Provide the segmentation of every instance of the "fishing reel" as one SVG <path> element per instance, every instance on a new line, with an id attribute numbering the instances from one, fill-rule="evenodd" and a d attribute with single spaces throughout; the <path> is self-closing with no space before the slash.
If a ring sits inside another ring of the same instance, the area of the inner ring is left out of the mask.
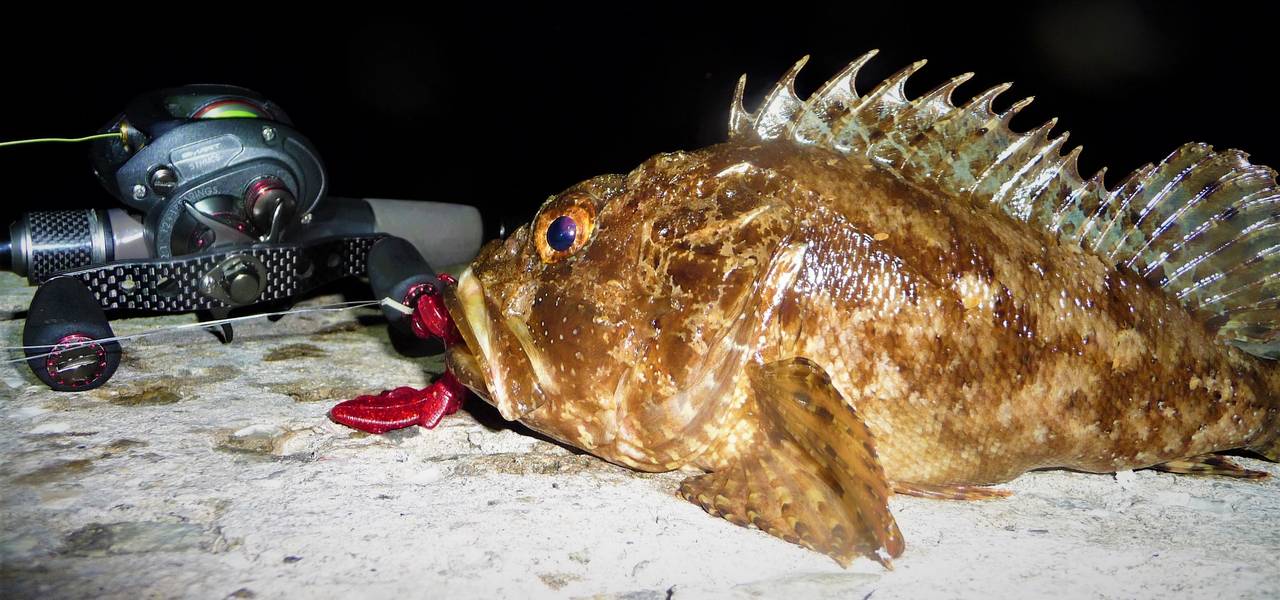
<path id="1" fill-rule="evenodd" d="M 431 202 L 328 197 L 326 172 L 315 148 L 278 106 L 250 90 L 224 85 L 195 85 L 143 94 L 103 128 L 89 151 L 94 172 L 106 190 L 127 208 L 29 212 L 9 228 L 9 240 L 0 239 L 0 269 L 11 270 L 40 286 L 33 299 L 24 330 L 24 347 L 32 372 L 54 390 L 92 390 L 109 380 L 120 362 L 120 349 L 103 311 L 122 310 L 165 313 L 197 311 L 205 318 L 222 320 L 235 308 L 285 301 L 343 277 L 368 277 L 373 269 L 402 274 L 405 251 L 416 254 L 423 264 L 410 261 L 421 273 L 403 275 L 418 282 L 432 279 L 429 264 L 458 264 L 473 258 L 484 235 L 478 211 L 470 206 Z M 384 258 L 370 265 L 370 250 L 384 238 L 400 238 Z M 231 325 L 221 323 L 221 339 L 231 341 Z"/>

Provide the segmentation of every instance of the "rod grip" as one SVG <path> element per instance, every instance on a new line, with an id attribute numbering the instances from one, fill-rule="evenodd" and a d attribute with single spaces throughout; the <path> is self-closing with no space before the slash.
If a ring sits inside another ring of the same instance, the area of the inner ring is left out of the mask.
<path id="1" fill-rule="evenodd" d="M 452 266 L 466 263 L 472 260 L 480 249 L 484 234 L 483 223 L 479 211 L 472 206 L 437 202 L 377 199 L 365 199 L 373 214 L 373 230 L 406 239 L 434 264 L 442 266 Z"/>

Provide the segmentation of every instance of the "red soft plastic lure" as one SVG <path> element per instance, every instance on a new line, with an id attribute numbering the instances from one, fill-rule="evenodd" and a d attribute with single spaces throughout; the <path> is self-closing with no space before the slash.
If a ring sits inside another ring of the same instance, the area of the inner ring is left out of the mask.
<path id="1" fill-rule="evenodd" d="M 455 413 L 460 407 L 468 390 L 447 370 L 443 375 L 426 388 L 401 387 L 374 395 L 363 395 L 340 403 L 330 410 L 329 416 L 334 422 L 363 431 L 376 434 L 417 424 L 430 429 L 438 425 L 444 416 Z M 430 289 L 420 295 L 415 303 L 411 329 L 422 339 L 441 338 L 447 347 L 460 342 L 461 338 L 445 307 L 440 290 Z M 457 282 L 448 274 L 439 274 L 439 280 L 451 285 Z"/>

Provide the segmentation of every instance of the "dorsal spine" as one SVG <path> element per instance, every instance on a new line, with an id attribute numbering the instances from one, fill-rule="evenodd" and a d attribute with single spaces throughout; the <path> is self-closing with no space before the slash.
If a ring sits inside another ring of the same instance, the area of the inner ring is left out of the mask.
<path id="1" fill-rule="evenodd" d="M 1119 267 L 1133 269 L 1202 316 L 1226 339 L 1256 354 L 1280 358 L 1280 193 L 1272 169 L 1248 163 L 1246 154 L 1235 149 L 1216 153 L 1209 145 L 1193 143 L 1180 147 L 1158 164 L 1140 167 L 1112 191 L 1104 186 L 1105 169 L 1084 180 L 1076 167 L 1080 146 L 1064 152 L 1068 135 L 1050 136 L 1056 119 L 1026 133 L 1013 132 L 1008 123 L 1032 98 L 1021 100 L 1000 115 L 993 112 L 992 101 L 1011 86 L 1005 84 L 989 89 L 957 108 L 951 96 L 972 74 L 962 74 L 914 100 L 906 95 L 905 83 L 926 61 L 915 62 L 860 96 L 855 87 L 856 74 L 876 54 L 874 50 L 859 57 L 804 100 L 797 95 L 793 84 L 808 57 L 802 58 L 774 85 L 757 112 L 747 111 L 743 105 L 745 74 L 739 81 L 730 111 L 729 138 L 817 146 L 864 158 L 914 183 L 957 199 L 995 205 L 1012 218 L 1046 229 L 1065 243 L 1077 244 Z"/>

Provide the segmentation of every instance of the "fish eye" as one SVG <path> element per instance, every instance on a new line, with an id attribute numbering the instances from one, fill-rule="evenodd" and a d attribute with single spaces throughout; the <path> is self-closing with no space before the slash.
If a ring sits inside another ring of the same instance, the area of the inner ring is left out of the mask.
<path id="1" fill-rule="evenodd" d="M 572 246 L 577 234 L 577 224 L 571 216 L 563 215 L 552 221 L 547 230 L 546 235 L 547 244 L 554 250 L 560 252 L 569 250 Z"/>
<path id="2" fill-rule="evenodd" d="M 594 206 L 588 202 L 571 204 L 566 206 L 549 208 L 539 215 L 535 223 L 535 233 L 534 242 L 541 259 L 546 263 L 557 262 L 573 254 L 586 244 L 592 234 L 594 223 Z"/>

